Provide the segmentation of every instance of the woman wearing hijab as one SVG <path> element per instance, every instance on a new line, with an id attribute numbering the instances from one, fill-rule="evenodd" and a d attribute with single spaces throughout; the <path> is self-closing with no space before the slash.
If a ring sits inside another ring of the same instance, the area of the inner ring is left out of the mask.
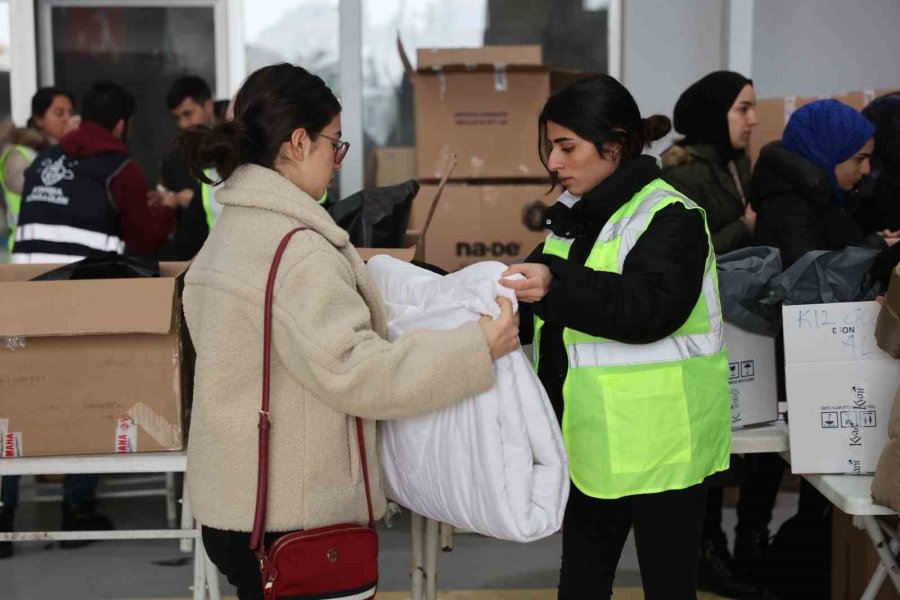
<path id="1" fill-rule="evenodd" d="M 685 137 L 662 154 L 662 178 L 705 209 L 716 253 L 723 254 L 748 245 L 753 235 L 756 215 L 747 202 L 750 167 L 745 151 L 753 128 L 757 125 L 755 94 L 752 81 L 737 73 L 719 70 L 706 76 L 692 85 L 681 95 L 674 109 L 674 127 Z"/>
<path id="2" fill-rule="evenodd" d="M 871 102 L 861 113 L 875 125 L 875 147 L 871 163 L 871 176 L 859 185 L 861 204 L 855 216 L 864 234 L 882 232 L 886 234 L 900 230 L 900 92 L 894 92 L 880 97 Z"/>
<path id="3" fill-rule="evenodd" d="M 781 141 L 770 143 L 762 149 L 751 180 L 751 204 L 757 212 L 756 235 L 760 244 L 777 247 L 781 252 L 783 265 L 786 269 L 810 250 L 839 250 L 852 245 L 884 248 L 884 241 L 877 235 L 866 238 L 853 218 L 845 209 L 847 193 L 870 171 L 870 158 L 874 149 L 875 127 L 858 111 L 835 100 L 829 99 L 812 102 L 795 111 L 788 122 Z"/>

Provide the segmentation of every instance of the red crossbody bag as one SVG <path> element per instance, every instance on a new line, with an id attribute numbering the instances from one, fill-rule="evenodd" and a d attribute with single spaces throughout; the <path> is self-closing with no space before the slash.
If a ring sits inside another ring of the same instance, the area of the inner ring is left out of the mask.
<path id="1" fill-rule="evenodd" d="M 282 240 L 274 256 L 268 277 L 265 297 L 264 316 L 262 407 L 259 414 L 259 457 L 256 508 L 250 547 L 258 558 L 262 576 L 263 596 L 267 600 L 366 600 L 375 597 L 378 578 L 378 540 L 374 522 L 362 420 L 356 417 L 356 429 L 365 486 L 369 524 L 345 523 L 292 533 L 278 538 L 269 549 L 264 548 L 268 476 L 269 440 L 270 425 L 269 414 L 271 343 L 273 296 L 276 273 L 284 251 L 292 236 L 305 228 L 298 228 L 289 232 Z"/>

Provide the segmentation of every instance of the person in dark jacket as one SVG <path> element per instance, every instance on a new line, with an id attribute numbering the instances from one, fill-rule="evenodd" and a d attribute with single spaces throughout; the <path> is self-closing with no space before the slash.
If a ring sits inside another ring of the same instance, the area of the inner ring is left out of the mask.
<path id="1" fill-rule="evenodd" d="M 871 175 L 859 183 L 860 205 L 854 215 L 864 235 L 881 232 L 889 242 L 900 238 L 900 91 L 878 97 L 864 109 L 862 114 L 875 125 L 875 147 L 871 162 Z"/>
<path id="2" fill-rule="evenodd" d="M 840 250 L 848 246 L 885 247 L 884 239 L 877 235 L 866 237 L 845 207 L 848 192 L 870 171 L 870 160 L 874 147 L 875 128 L 864 116 L 854 109 L 835 100 L 828 99 L 815 101 L 796 110 L 789 119 L 781 141 L 772 142 L 762 149 L 751 180 L 751 203 L 757 214 L 756 234 L 759 244 L 777 247 L 781 252 L 783 265 L 786 269 L 808 252 L 815 250 Z"/>
<path id="3" fill-rule="evenodd" d="M 520 272 L 526 280 L 503 282 L 535 316 L 531 332 L 523 309 L 522 342 L 534 342 L 537 372 L 561 421 L 572 483 L 563 526 L 563 553 L 558 596 L 561 600 L 611 597 L 617 562 L 633 525 L 646 599 L 696 599 L 698 552 L 706 494 L 705 478 L 728 467 L 731 441 L 728 372 L 717 287 L 714 280 L 715 258 L 702 209 L 662 180 L 655 159 L 641 154 L 644 148 L 670 131 L 670 121 L 659 114 L 643 120 L 632 96 L 618 81 L 606 75 L 582 79 L 549 98 L 539 118 L 540 157 L 554 181 L 567 190 L 548 211 L 545 221 L 551 233 L 523 264 L 513 265 L 503 276 Z"/>
<path id="4" fill-rule="evenodd" d="M 752 238 L 756 215 L 747 201 L 750 176 L 750 163 L 745 151 L 753 129 L 758 123 L 755 109 L 756 99 L 752 81 L 737 73 L 726 71 L 719 71 L 710 74 L 693 84 L 679 97 L 674 110 L 674 127 L 684 137 L 662 154 L 662 178 L 705 209 L 716 253 L 722 254 L 747 246 Z"/>
<path id="5" fill-rule="evenodd" d="M 151 257 L 166 239 L 173 225 L 172 209 L 148 207 L 147 184 L 143 172 L 130 156 L 126 143 L 135 105 L 135 98 L 118 84 L 102 82 L 91 85 L 82 102 L 82 121 L 79 128 L 65 135 L 57 146 L 51 146 L 39 154 L 26 172 L 21 211 L 12 258 L 13 263 L 69 263 L 98 252 L 126 253 L 142 257 Z"/>
<path id="6" fill-rule="evenodd" d="M 159 188 L 151 194 L 151 202 L 176 209 L 177 227 L 173 234 L 155 256 L 161 260 L 183 261 L 192 259 L 203 245 L 210 231 L 210 223 L 215 221 L 215 215 L 207 213 L 207 208 L 204 204 L 204 185 L 190 174 L 181 149 L 175 144 L 164 158 L 161 165 L 161 180 Z M 210 87 L 202 78 L 195 76 L 186 76 L 174 81 L 168 92 L 166 102 L 181 134 L 195 127 L 213 128 L 219 121 Z M 211 188 L 206 192 L 212 196 Z"/>

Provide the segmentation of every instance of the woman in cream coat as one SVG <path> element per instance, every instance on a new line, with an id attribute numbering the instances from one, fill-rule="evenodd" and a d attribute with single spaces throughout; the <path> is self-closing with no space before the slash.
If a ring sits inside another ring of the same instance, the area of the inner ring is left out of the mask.
<path id="1" fill-rule="evenodd" d="M 257 462 L 257 424 L 261 398 L 263 298 L 270 264 L 281 238 L 296 226 L 309 228 L 293 237 L 283 257 L 274 288 L 270 471 L 266 542 L 291 531 L 367 519 L 366 501 L 355 431 L 355 416 L 365 418 L 365 434 L 376 517 L 384 513 L 385 503 L 377 462 L 375 420 L 403 417 L 435 410 L 489 389 L 494 383 L 492 359 L 516 349 L 518 328 L 509 304 L 503 301 L 501 318 L 472 323 L 451 331 L 414 333 L 388 343 L 384 308 L 364 264 L 344 232 L 315 200 L 323 196 L 349 147 L 340 138 L 340 104 L 321 79 L 296 66 L 284 64 L 262 68 L 247 78 L 235 100 L 235 120 L 208 130 L 194 130 L 182 137 L 182 147 L 195 175 L 203 180 L 203 165 L 213 164 L 226 183 L 216 194 L 224 208 L 219 221 L 186 275 L 183 307 L 197 355 L 193 410 L 188 450 L 188 491 L 210 558 L 238 589 L 239 599 L 261 598 L 260 575 L 249 544 L 255 505 Z"/>

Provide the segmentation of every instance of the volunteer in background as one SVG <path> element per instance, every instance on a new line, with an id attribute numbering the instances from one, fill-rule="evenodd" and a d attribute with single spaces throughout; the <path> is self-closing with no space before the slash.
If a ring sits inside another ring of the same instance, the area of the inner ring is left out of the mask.
<path id="1" fill-rule="evenodd" d="M 762 149 L 751 180 L 751 203 L 757 214 L 756 236 L 760 244 L 779 248 L 785 269 L 811 250 L 840 250 L 848 246 L 868 246 L 879 249 L 885 247 L 885 242 L 879 234 L 866 237 L 845 207 L 847 196 L 861 178 L 870 172 L 870 159 L 873 153 L 875 129 L 871 122 L 856 110 L 833 99 L 815 101 L 798 109 L 791 115 L 781 141 L 772 142 Z"/>
<path id="2" fill-rule="evenodd" d="M 157 254 L 158 259 L 183 261 L 192 259 L 202 246 L 221 212 L 221 207 L 215 200 L 215 185 L 220 179 L 208 164 L 204 170 L 212 184 L 202 183 L 191 175 L 180 148 L 174 144 L 168 155 L 163 159 L 161 167 L 161 183 L 158 189 L 151 192 L 149 197 L 151 204 L 161 204 L 176 209 L 177 226 L 175 232 Z M 176 80 L 169 90 L 166 101 L 180 134 L 194 127 L 212 128 L 220 121 L 209 85 L 201 77 L 187 76 Z"/>
<path id="3" fill-rule="evenodd" d="M 51 145 L 57 144 L 61 137 L 77 126 L 77 120 L 73 118 L 75 103 L 73 96 L 62 90 L 50 87 L 38 89 L 31 101 L 31 115 L 25 129 L 14 128 L 9 135 L 8 142 L 0 153 L 0 181 L 5 199 L 5 216 L 8 236 L 5 229 L 0 238 L 7 238 L 8 250 L 11 252 L 15 237 L 15 229 L 20 208 L 26 170 L 32 163 L 37 153 Z"/>
<path id="4" fill-rule="evenodd" d="M 174 223 L 171 209 L 148 207 L 146 181 L 140 167 L 131 159 L 126 143 L 135 104 L 134 97 L 115 83 L 94 83 L 82 100 L 82 122 L 78 129 L 66 134 L 58 144 L 41 152 L 26 172 L 21 210 L 12 257 L 14 263 L 68 263 L 99 252 L 127 253 L 143 257 L 152 256 L 166 239 Z"/>
<path id="5" fill-rule="evenodd" d="M 219 221 L 185 277 L 184 311 L 197 356 L 187 478 L 194 515 L 203 527 L 203 540 L 209 556 L 237 589 L 240 600 L 262 599 L 259 568 L 248 542 L 253 524 L 256 490 L 258 413 L 260 408 L 263 300 L 270 264 L 285 233 L 306 226 L 288 243 L 274 288 L 270 469 L 266 544 L 286 532 L 349 521 L 366 522 L 367 510 L 352 417 L 364 418 L 375 517 L 384 513 L 385 501 L 377 461 L 375 419 L 397 418 L 432 411 L 488 390 L 494 383 L 492 359 L 518 348 L 518 330 L 508 301 L 501 301 L 502 317 L 443 332 L 417 332 L 386 342 L 386 315 L 376 287 L 347 235 L 319 204 L 349 147 L 341 138 L 340 104 L 322 80 L 300 67 L 282 64 L 262 68 L 249 76 L 236 96 L 234 121 L 218 125 L 212 131 L 190 130 L 181 139 L 193 175 L 204 181 L 203 167 L 211 162 L 226 182 L 217 195 L 224 207 Z"/>
<path id="6" fill-rule="evenodd" d="M 750 163 L 746 153 L 753 129 L 757 124 L 755 92 L 751 80 L 735 72 L 718 71 L 704 77 L 689 87 L 679 98 L 674 109 L 674 127 L 685 137 L 662 154 L 662 178 L 705 209 L 716 254 L 723 254 L 751 245 L 756 215 L 749 203 Z M 768 542 L 768 528 L 783 470 L 783 460 L 776 454 L 746 455 L 742 462 L 746 476 L 740 488 L 734 557 L 733 561 L 722 525 L 723 486 L 727 481 L 710 481 L 703 532 L 698 583 L 700 589 L 731 598 L 750 598 L 758 596 L 758 570 Z"/>
<path id="7" fill-rule="evenodd" d="M 862 114 L 875 125 L 875 146 L 871 164 L 871 175 L 859 183 L 861 205 L 854 215 L 863 233 L 867 235 L 876 232 L 885 232 L 887 239 L 896 239 L 900 234 L 900 91 L 878 97 L 864 109 Z"/>
<path id="8" fill-rule="evenodd" d="M 755 110 L 756 98 L 752 81 L 735 72 L 719 71 L 708 75 L 692 85 L 679 97 L 674 110 L 674 127 L 684 138 L 662 153 L 663 179 L 693 200 L 705 210 L 716 254 L 723 254 L 749 245 L 757 216 L 747 201 L 751 168 L 745 151 L 749 143 L 752 130 L 758 123 Z"/>
<path id="9" fill-rule="evenodd" d="M 694 599 L 708 475 L 728 469 L 731 443 L 730 390 L 713 248 L 702 209 L 661 179 L 656 161 L 641 150 L 670 131 L 670 121 L 659 114 L 643 120 L 632 96 L 619 82 L 606 75 L 580 80 L 549 98 L 539 118 L 539 152 L 548 172 L 566 191 L 547 212 L 548 238 L 525 262 L 506 271 L 526 275 L 524 282 L 505 282 L 535 312 L 533 337 L 536 369 L 561 420 L 573 484 L 564 520 L 559 599 L 611 598 L 615 571 L 626 539 L 633 524 L 645 596 L 649 599 Z"/>

